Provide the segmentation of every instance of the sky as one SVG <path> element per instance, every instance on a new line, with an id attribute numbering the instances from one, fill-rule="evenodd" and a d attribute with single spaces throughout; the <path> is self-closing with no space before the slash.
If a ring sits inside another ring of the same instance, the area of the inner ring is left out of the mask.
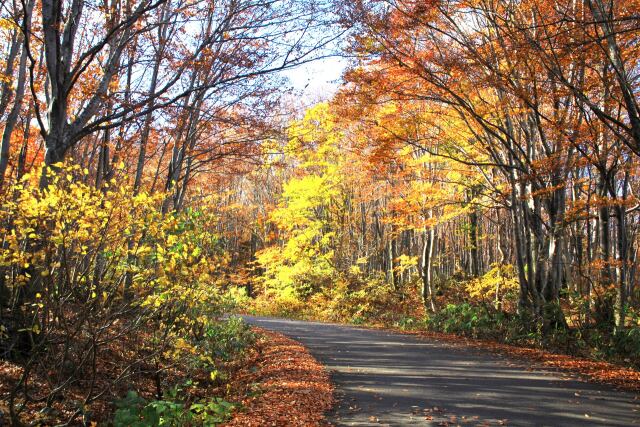
<path id="1" fill-rule="evenodd" d="M 329 99 L 336 92 L 340 85 L 342 74 L 348 63 L 346 59 L 338 57 L 329 57 L 323 59 L 311 62 L 285 72 L 284 75 L 288 77 L 294 89 L 301 92 L 302 99 L 307 102 L 316 102 Z"/>

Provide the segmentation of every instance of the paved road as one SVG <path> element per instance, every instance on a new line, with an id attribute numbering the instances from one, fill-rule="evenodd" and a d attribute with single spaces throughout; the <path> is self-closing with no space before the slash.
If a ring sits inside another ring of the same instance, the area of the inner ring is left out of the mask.
<path id="1" fill-rule="evenodd" d="M 329 418 L 337 425 L 354 426 L 504 425 L 513 426 L 627 426 L 640 425 L 640 401 L 632 394 L 619 392 L 609 387 L 586 383 L 547 371 L 531 371 L 521 362 L 471 349 L 394 333 L 330 324 L 266 318 L 245 317 L 253 324 L 288 335 L 306 345 L 314 356 L 329 369 L 336 388 L 339 403 Z"/>

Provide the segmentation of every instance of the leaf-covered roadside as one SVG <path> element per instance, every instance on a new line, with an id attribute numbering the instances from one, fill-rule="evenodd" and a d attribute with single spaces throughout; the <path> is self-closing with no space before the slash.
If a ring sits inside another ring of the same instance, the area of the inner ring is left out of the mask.
<path id="1" fill-rule="evenodd" d="M 306 426 L 329 426 L 323 414 L 333 406 L 333 387 L 330 382 L 328 374 L 320 363 L 313 358 L 301 344 L 280 334 L 260 329 L 256 329 L 262 337 L 257 344 L 259 354 L 253 367 L 245 369 L 237 378 L 247 391 L 253 387 L 253 392 L 248 391 L 242 403 L 243 408 L 224 427 Z M 243 388 L 238 382 L 234 387 Z"/>

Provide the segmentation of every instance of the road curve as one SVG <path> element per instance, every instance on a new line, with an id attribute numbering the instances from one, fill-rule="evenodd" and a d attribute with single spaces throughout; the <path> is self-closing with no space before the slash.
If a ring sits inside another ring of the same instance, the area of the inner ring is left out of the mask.
<path id="1" fill-rule="evenodd" d="M 450 425 L 567 426 L 627 426 L 640 425 L 640 400 L 633 394 L 617 391 L 610 387 L 588 383 L 550 371 L 531 370 L 521 362 L 472 349 L 395 333 L 333 324 L 244 316 L 251 324 L 282 333 L 304 344 L 316 358 L 329 369 L 339 402 L 329 418 L 334 424 L 348 426 L 435 426 Z"/>

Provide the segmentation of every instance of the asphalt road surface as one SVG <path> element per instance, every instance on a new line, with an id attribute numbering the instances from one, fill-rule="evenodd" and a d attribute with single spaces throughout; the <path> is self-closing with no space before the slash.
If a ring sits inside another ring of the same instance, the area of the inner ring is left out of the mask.
<path id="1" fill-rule="evenodd" d="M 588 383 L 551 371 L 532 370 L 524 362 L 487 353 L 480 350 L 395 333 L 331 324 L 245 316 L 246 320 L 255 325 L 282 333 L 304 344 L 316 358 L 328 368 L 335 386 L 338 403 L 329 417 L 330 421 L 339 426 L 425 426 L 460 425 L 481 426 L 496 425 L 519 426 L 627 426 L 640 425 L 640 400 L 633 394 L 620 392 L 610 387 Z"/>

